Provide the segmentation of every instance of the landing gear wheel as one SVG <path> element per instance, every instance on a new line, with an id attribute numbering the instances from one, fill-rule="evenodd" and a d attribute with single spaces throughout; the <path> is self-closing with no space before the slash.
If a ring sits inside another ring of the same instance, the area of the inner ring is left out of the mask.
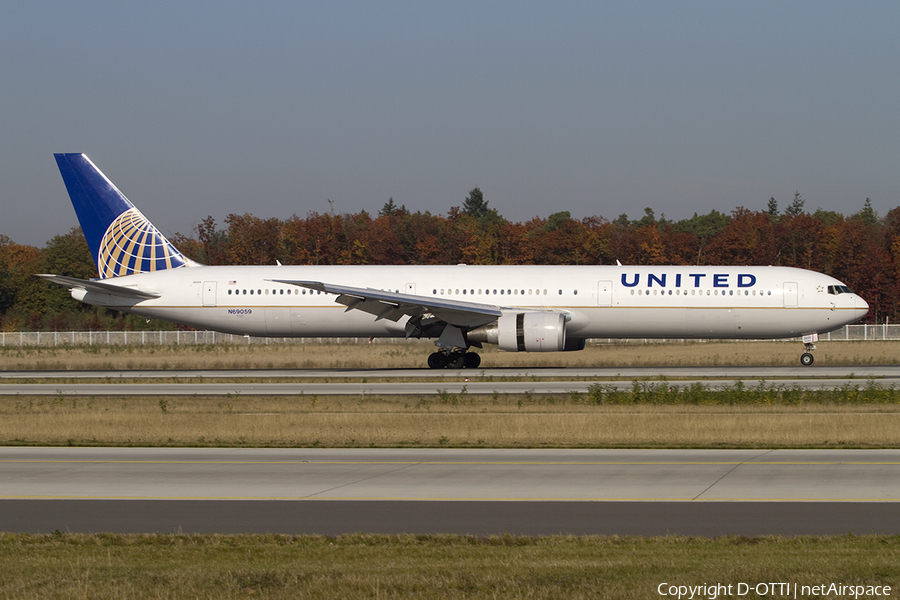
<path id="1" fill-rule="evenodd" d="M 447 367 L 447 359 L 446 355 L 440 352 L 434 352 L 428 356 L 427 363 L 430 368 L 435 369 L 441 369 Z"/>
<path id="2" fill-rule="evenodd" d="M 481 362 L 480 356 L 476 353 L 472 352 L 467 352 L 465 355 L 465 368 L 469 369 L 473 369 L 478 368 Z"/>
<path id="3" fill-rule="evenodd" d="M 449 355 L 447 363 L 447 367 L 453 369 L 462 369 L 465 365 L 465 354 L 461 353 L 453 353 Z"/>
<path id="4" fill-rule="evenodd" d="M 800 361 L 803 366 L 809 366 L 813 364 L 814 358 L 812 354 L 808 352 L 804 352 L 800 357 Z"/>

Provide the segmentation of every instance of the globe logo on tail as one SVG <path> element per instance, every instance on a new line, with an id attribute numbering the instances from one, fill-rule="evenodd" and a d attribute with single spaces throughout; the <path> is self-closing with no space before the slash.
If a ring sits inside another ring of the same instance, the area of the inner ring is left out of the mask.
<path id="1" fill-rule="evenodd" d="M 109 225 L 101 240 L 98 259 L 98 270 L 101 278 L 109 278 L 186 266 L 185 258 L 171 244 L 136 208 L 131 208 L 120 215 Z"/>

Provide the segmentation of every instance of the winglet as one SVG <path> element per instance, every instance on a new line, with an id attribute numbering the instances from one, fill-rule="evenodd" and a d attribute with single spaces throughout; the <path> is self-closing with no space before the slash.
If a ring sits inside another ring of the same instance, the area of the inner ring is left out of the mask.
<path id="1" fill-rule="evenodd" d="M 106 278 L 187 266 L 191 263 L 165 238 L 91 161 L 86 155 L 78 153 L 54 154 L 74 208 L 101 278 Z"/>

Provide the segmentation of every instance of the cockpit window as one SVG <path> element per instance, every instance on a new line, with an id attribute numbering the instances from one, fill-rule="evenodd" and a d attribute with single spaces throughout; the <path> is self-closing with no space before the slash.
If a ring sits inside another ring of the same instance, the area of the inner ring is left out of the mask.
<path id="1" fill-rule="evenodd" d="M 842 285 L 833 285 L 828 287 L 828 293 L 832 295 L 838 295 L 844 293 L 853 293 L 849 287 Z"/>

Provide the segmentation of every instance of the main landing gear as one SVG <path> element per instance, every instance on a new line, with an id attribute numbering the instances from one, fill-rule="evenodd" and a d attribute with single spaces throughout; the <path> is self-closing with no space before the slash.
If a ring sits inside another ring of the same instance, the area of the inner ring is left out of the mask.
<path id="1" fill-rule="evenodd" d="M 447 368 L 458 369 L 464 368 L 473 369 L 477 368 L 480 364 L 481 360 L 479 355 L 473 352 L 457 351 L 448 352 L 442 351 L 437 351 L 429 355 L 428 360 L 428 366 L 433 369 Z"/>
<path id="2" fill-rule="evenodd" d="M 464 368 L 473 369 L 477 368 L 481 362 L 480 356 L 473 352 L 468 352 L 468 348 L 472 346 L 480 348 L 481 343 L 469 343 L 465 335 L 464 330 L 457 326 L 449 324 L 444 324 L 435 343 L 440 349 L 428 356 L 428 366 L 433 369 L 449 368 L 460 369 Z M 427 335 L 431 332 L 424 330 L 417 325 L 418 330 Z M 431 326 L 436 327 L 433 322 Z"/>

